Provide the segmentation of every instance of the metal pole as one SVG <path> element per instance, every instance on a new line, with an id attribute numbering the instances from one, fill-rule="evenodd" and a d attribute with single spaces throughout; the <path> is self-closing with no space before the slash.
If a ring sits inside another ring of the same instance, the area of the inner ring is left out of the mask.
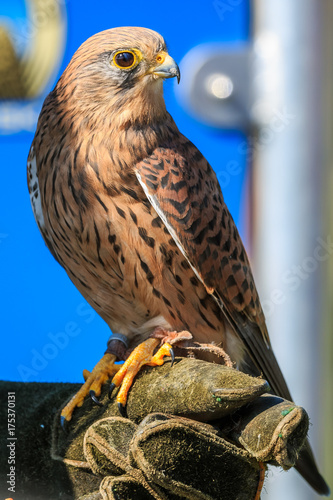
<path id="1" fill-rule="evenodd" d="M 322 348 L 323 380 L 321 390 L 323 402 L 320 423 L 323 430 L 323 443 L 324 473 L 329 485 L 333 486 L 333 430 L 332 426 L 333 404 L 333 392 L 332 388 L 333 372 L 333 261 L 331 257 L 326 264 L 324 274 L 324 298 L 322 310 L 324 319 L 324 342 Z M 331 0 L 324 0 L 323 14 L 324 24 L 324 40 L 323 57 L 325 62 L 323 66 L 324 76 L 323 103 L 323 118 L 324 162 L 325 166 L 324 175 L 324 220 L 326 233 L 333 235 L 333 198 L 332 194 L 333 186 L 333 72 L 333 33 L 332 29 L 333 17 L 333 4 Z"/>
<path id="2" fill-rule="evenodd" d="M 321 277 L 326 261 L 333 256 L 322 222 L 321 201 L 323 193 L 322 182 L 323 171 L 321 94 L 322 90 L 322 11 L 324 2 L 316 0 L 254 0 L 254 39 L 256 75 L 255 88 L 257 99 L 252 112 L 261 126 L 255 149 L 254 181 L 255 221 L 254 253 L 255 257 L 255 274 L 274 349 L 295 401 L 307 409 L 312 423 L 309 436 L 316 455 L 319 456 L 320 418 L 322 403 L 320 399 L 322 326 L 321 321 L 322 282 Z M 262 499 L 277 500 L 283 498 L 297 500 L 312 500 L 318 497 L 294 470 L 284 474 L 272 469 Z"/>

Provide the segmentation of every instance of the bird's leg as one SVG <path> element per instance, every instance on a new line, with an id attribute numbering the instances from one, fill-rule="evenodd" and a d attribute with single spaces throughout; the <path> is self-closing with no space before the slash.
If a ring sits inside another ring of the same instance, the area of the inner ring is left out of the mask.
<path id="1" fill-rule="evenodd" d="M 62 426 L 67 421 L 71 420 L 73 412 L 76 407 L 82 407 L 85 397 L 89 394 L 95 403 L 101 405 L 97 398 L 101 392 L 101 388 L 105 382 L 115 374 L 119 369 L 121 365 L 115 365 L 116 355 L 107 352 L 99 362 L 95 366 L 91 373 L 87 370 L 83 371 L 85 382 L 78 392 L 73 397 L 62 410 L 61 415 L 61 420 Z"/>
<path id="2" fill-rule="evenodd" d="M 134 349 L 120 369 L 116 374 L 112 380 L 109 393 L 110 397 L 114 388 L 121 386 L 117 396 L 117 401 L 119 410 L 122 415 L 125 416 L 125 409 L 128 393 L 135 377 L 143 365 L 155 366 L 164 364 L 164 356 L 171 356 L 174 360 L 173 351 L 171 345 L 165 342 L 160 348 L 154 356 L 153 352 L 160 343 L 160 339 L 154 338 L 149 338 L 149 339 L 141 343 Z"/>
<path id="3" fill-rule="evenodd" d="M 179 346 L 186 345 L 193 337 L 191 333 L 185 330 L 180 332 L 174 331 L 169 331 L 161 327 L 157 327 L 150 336 L 153 338 L 160 339 L 161 343 L 167 343 L 171 345 L 178 344 Z"/>

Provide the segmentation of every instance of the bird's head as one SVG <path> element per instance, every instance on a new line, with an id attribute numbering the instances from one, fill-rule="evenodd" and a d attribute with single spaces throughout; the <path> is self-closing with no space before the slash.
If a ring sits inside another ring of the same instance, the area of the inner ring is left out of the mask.
<path id="1" fill-rule="evenodd" d="M 177 77 L 179 83 L 180 76 L 179 67 L 168 53 L 164 40 L 158 33 L 150 29 L 135 27 L 122 27 L 103 31 L 93 36 L 83 43 L 74 55 L 58 84 L 58 92 L 65 91 L 63 97 L 68 97 L 67 101 L 74 101 L 79 102 L 83 112 L 87 113 L 89 109 L 100 110 L 102 106 L 104 113 L 109 113 L 124 117 L 128 115 L 139 117 L 146 121 L 157 119 L 166 113 L 163 95 L 163 81 L 168 78 Z"/>

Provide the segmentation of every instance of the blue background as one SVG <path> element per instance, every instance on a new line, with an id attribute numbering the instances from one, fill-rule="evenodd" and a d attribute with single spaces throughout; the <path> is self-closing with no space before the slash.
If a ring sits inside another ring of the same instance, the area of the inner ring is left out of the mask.
<path id="1" fill-rule="evenodd" d="M 22 132 L 14 135 L 0 136 L 1 160 L 0 205 L 1 309 L 2 360 L 0 378 L 8 380 L 27 381 L 82 381 L 82 368 L 92 369 L 103 353 L 110 332 L 104 323 L 85 301 L 69 280 L 66 274 L 51 256 L 40 235 L 32 213 L 26 182 L 26 160 L 33 134 Z M 88 37 L 99 31 L 121 25 L 145 26 L 160 32 L 167 41 L 170 54 L 178 62 L 196 45 L 208 42 L 235 42 L 246 41 L 249 36 L 249 0 L 214 2 L 188 0 L 174 0 L 162 3 L 130 0 L 118 1 L 101 0 L 97 2 L 70 0 L 65 6 L 68 26 L 66 50 L 59 73 L 47 87 L 43 97 L 51 90 L 77 48 Z M 165 95 L 167 106 L 181 131 L 194 142 L 212 165 L 220 178 L 226 201 L 243 234 L 244 228 L 242 221 L 244 190 L 246 174 L 246 157 L 238 148 L 245 138 L 240 132 L 219 130 L 205 126 L 189 115 L 175 98 L 173 82 L 165 83 Z M 0 15 L 12 16 L 13 22 L 26 14 L 23 0 L 2 1 Z M 237 162 L 238 167 L 232 174 L 228 169 L 229 162 Z M 221 3 L 230 6 L 225 12 L 221 12 Z"/>

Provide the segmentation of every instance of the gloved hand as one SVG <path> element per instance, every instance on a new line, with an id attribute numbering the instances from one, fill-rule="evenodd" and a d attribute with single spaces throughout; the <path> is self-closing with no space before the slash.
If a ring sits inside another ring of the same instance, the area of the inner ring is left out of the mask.
<path id="1" fill-rule="evenodd" d="M 120 418 L 116 402 L 109 403 L 106 387 L 100 399 L 105 406 L 92 408 L 89 401 L 74 414 L 73 420 L 68 425 L 69 434 L 65 434 L 58 423 L 55 432 L 53 456 L 78 469 L 92 472 L 94 476 L 103 478 L 91 497 L 112 500 L 168 499 L 173 500 L 181 498 L 215 500 L 226 498 L 230 500 L 253 500 L 259 498 L 258 487 L 264 472 L 263 462 L 271 462 L 286 469 L 292 466 L 306 436 L 308 428 L 308 417 L 303 409 L 274 396 L 263 395 L 268 389 L 267 383 L 261 379 L 252 377 L 225 366 L 188 358 L 177 359 L 173 367 L 169 362 L 158 368 L 145 368 L 138 376 L 131 390 L 127 405 L 128 419 Z M 83 493 L 79 486 L 76 495 Z M 72 475 L 75 485 L 75 477 L 75 471 Z"/>
<path id="2" fill-rule="evenodd" d="M 32 398 L 33 409 L 25 423 L 27 434 L 21 433 L 20 445 L 25 451 L 25 488 L 21 497 L 18 492 L 15 498 L 25 500 L 86 499 L 142 500 L 159 499 L 175 500 L 180 498 L 197 499 L 259 500 L 258 486 L 263 478 L 263 462 L 273 463 L 286 469 L 292 466 L 306 436 L 308 428 L 308 417 L 303 409 L 274 396 L 267 395 L 268 386 L 264 380 L 251 377 L 231 368 L 198 360 L 178 358 L 172 369 L 169 362 L 158 368 L 145 367 L 137 377 L 129 395 L 127 406 L 128 419 L 121 418 L 115 401 L 109 401 L 107 383 L 100 398 L 103 407 L 96 406 L 88 398 L 82 407 L 76 410 L 65 431 L 60 425 L 58 412 L 52 426 L 52 460 L 47 459 L 46 440 L 41 444 L 39 437 L 41 421 L 45 432 L 49 432 L 52 415 L 50 401 L 60 400 L 56 395 L 57 388 L 63 398 L 76 390 L 74 385 L 46 384 L 49 393 L 52 386 L 53 395 L 41 397 L 44 384 L 17 384 L 25 387 L 27 393 L 32 385 L 39 391 L 39 404 Z M 27 414 L 29 399 L 20 402 Z M 12 383 L 8 382 L 7 390 L 12 390 Z"/>

